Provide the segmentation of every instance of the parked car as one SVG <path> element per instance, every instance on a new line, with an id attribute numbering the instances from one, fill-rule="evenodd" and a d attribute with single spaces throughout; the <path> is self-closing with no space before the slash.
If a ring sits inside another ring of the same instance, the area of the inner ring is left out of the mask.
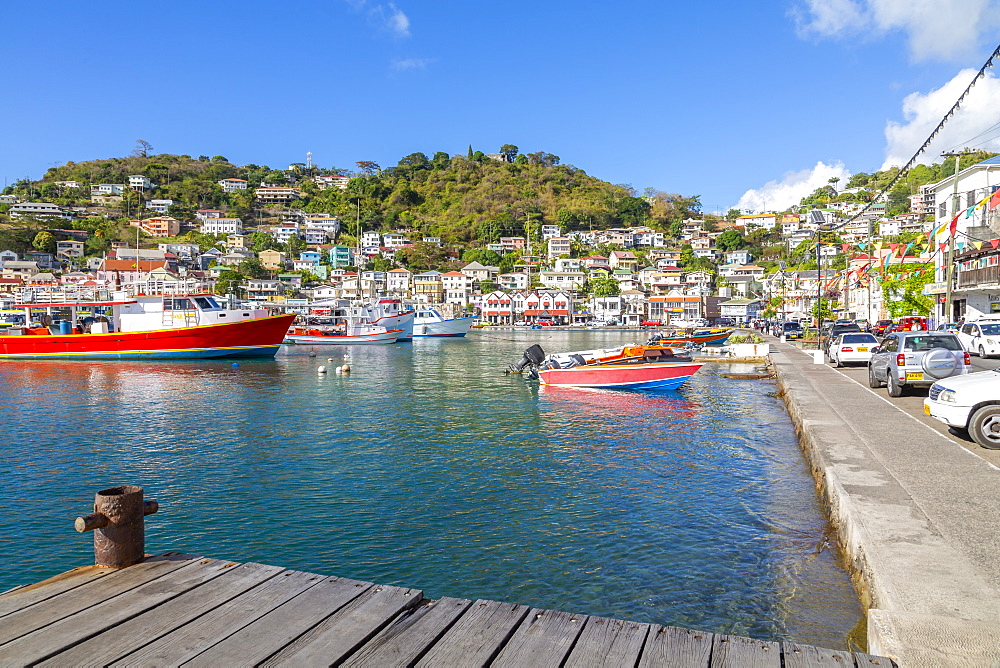
<path id="1" fill-rule="evenodd" d="M 824 332 L 823 347 L 828 353 L 831 342 L 842 334 L 853 333 L 858 333 L 862 332 L 861 328 L 857 325 L 850 321 L 846 321 L 842 324 L 834 323 L 828 330 Z"/>
<path id="2" fill-rule="evenodd" d="M 794 322 L 785 322 L 780 325 L 780 330 L 777 336 L 784 335 L 788 339 L 800 339 L 804 336 L 804 331 L 800 323 Z"/>
<path id="3" fill-rule="evenodd" d="M 874 335 L 867 333 L 843 333 L 834 338 L 829 345 L 827 354 L 831 363 L 838 367 L 842 367 L 845 363 L 868 362 L 871 358 L 873 349 L 878 346 L 878 340 Z"/>
<path id="4" fill-rule="evenodd" d="M 878 336 L 888 333 L 888 329 L 892 326 L 893 322 L 890 320 L 878 320 L 875 325 L 873 329 L 873 333 Z"/>
<path id="5" fill-rule="evenodd" d="M 927 387 L 940 379 L 956 375 L 969 374 L 971 359 L 956 335 L 942 332 L 893 332 L 885 337 L 873 352 L 868 366 L 870 387 L 877 388 L 885 384 L 891 397 L 901 397 L 907 387 Z"/>
<path id="6" fill-rule="evenodd" d="M 643 321 L 642 324 L 643 327 L 657 327 L 661 326 L 661 320 L 648 319 Z"/>
<path id="7" fill-rule="evenodd" d="M 967 351 L 978 354 L 982 358 L 986 358 L 1000 354 L 1000 320 L 994 319 L 969 322 L 962 325 L 956 334 Z"/>
<path id="8" fill-rule="evenodd" d="M 551 320 L 547 319 L 541 319 L 537 321 L 537 325 L 538 324 L 542 326 L 553 326 L 554 324 L 555 323 Z"/>
<path id="9" fill-rule="evenodd" d="M 943 323 L 938 325 L 937 331 L 943 331 L 953 333 L 958 333 L 961 327 L 960 323 Z"/>
<path id="10" fill-rule="evenodd" d="M 990 449 L 1000 449 L 1000 370 L 990 370 L 937 381 L 930 388 L 928 398 L 924 400 L 924 413 L 954 428 L 967 430 L 972 439 L 982 447 Z"/>

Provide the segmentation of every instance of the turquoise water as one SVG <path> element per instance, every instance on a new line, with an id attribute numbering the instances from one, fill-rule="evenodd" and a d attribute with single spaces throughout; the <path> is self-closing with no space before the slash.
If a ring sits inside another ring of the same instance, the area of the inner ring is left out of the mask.
<path id="1" fill-rule="evenodd" d="M 463 339 L 424 340 L 395 346 L 284 348 L 274 361 L 212 362 L 0 362 L 0 415 L 6 436 L 1 443 L 0 591 L 91 562 L 91 536 L 75 533 L 72 519 L 91 508 L 94 491 L 121 484 L 139 484 L 160 503 L 161 511 L 147 519 L 147 552 L 178 550 L 423 589 L 428 598 L 451 596 L 512 601 L 548 608 L 842 648 L 862 611 L 825 538 L 826 525 L 790 422 L 770 382 L 723 379 L 724 365 L 707 365 L 678 392 L 640 393 L 545 388 L 501 372 L 533 342 L 553 351 L 635 342 L 635 332 L 476 332 Z M 340 365 L 349 350 L 351 375 L 317 374 L 317 365 Z"/>

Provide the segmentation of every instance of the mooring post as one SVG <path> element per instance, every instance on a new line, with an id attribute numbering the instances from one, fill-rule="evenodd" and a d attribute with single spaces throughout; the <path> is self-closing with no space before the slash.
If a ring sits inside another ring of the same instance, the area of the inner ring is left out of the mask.
<path id="1" fill-rule="evenodd" d="M 153 500 L 143 501 L 143 488 L 132 485 L 126 485 L 99 491 L 95 496 L 94 513 L 76 518 L 74 526 L 79 533 L 94 530 L 95 565 L 122 569 L 140 562 L 144 557 L 144 516 L 157 512 L 158 504 Z"/>

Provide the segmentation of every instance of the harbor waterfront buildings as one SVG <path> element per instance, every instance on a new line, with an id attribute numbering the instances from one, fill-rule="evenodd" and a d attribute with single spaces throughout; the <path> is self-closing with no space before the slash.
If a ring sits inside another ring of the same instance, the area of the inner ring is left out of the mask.
<path id="1" fill-rule="evenodd" d="M 437 304 L 452 313 L 480 314 L 483 322 L 514 324 L 544 320 L 559 324 L 662 322 L 725 319 L 744 322 L 760 318 L 811 320 L 819 298 L 840 318 L 872 321 L 889 317 L 890 306 L 901 296 L 883 291 L 884 275 L 896 269 L 933 267 L 934 276 L 922 293 L 935 303 L 932 316 L 940 322 L 1000 313 L 1000 209 L 981 205 L 1000 188 L 1000 158 L 989 158 L 935 183 L 920 186 L 909 198 L 909 212 L 889 217 L 884 201 L 873 203 L 867 210 L 858 202 L 834 201 L 806 215 L 786 212 L 755 212 L 715 221 L 690 218 L 680 222 L 678 239 L 646 225 L 585 231 L 544 222 L 525 235 L 500 236 L 480 250 L 519 259 L 496 267 L 480 261 L 460 262 L 462 249 L 443 243 L 442 238 L 406 228 L 362 231 L 358 239 L 345 244 L 341 238 L 344 225 L 336 215 L 293 208 L 312 191 L 302 185 L 309 180 L 317 188 L 346 188 L 349 176 L 316 176 L 290 185 L 254 184 L 244 178 L 219 179 L 218 192 L 230 195 L 247 191 L 257 207 L 275 207 L 283 213 L 276 223 L 253 226 L 222 208 L 202 208 L 187 215 L 169 199 L 155 195 L 163 188 L 145 175 L 129 175 L 118 183 L 58 182 L 59 192 L 88 188 L 100 206 L 125 207 L 129 198 L 139 198 L 130 215 L 146 210 L 155 215 L 134 217 L 128 222 L 146 236 L 175 242 L 166 271 L 210 281 L 255 259 L 280 288 L 236 285 L 237 297 L 279 303 L 312 292 L 332 293 L 344 298 L 368 298 L 382 294 L 423 304 Z M 96 280 L 104 259 L 115 260 L 117 240 L 109 253 L 89 253 L 88 231 L 68 229 L 66 222 L 84 214 L 82 209 L 39 200 L 23 201 L 8 193 L 0 201 L 12 223 L 26 218 L 51 221 L 51 259 L 12 257 L 0 262 L 6 295 L 20 282 L 60 280 L 65 273 Z M 836 235 L 836 241 L 820 243 L 818 268 L 779 267 L 769 252 L 719 244 L 727 229 L 745 236 L 766 232 L 787 251 L 807 252 L 817 237 L 818 219 Z M 564 295 L 569 304 L 541 318 L 516 307 L 526 295 Z M 439 266 L 412 267 L 402 262 L 416 247 L 441 249 Z M 214 247 L 184 243 L 188 231 L 218 240 Z M 928 246 L 893 242 L 934 231 L 936 237 Z M 378 267 L 382 280 L 369 280 L 364 271 Z M 306 277 L 301 283 L 281 278 L 290 274 Z M 494 305 L 510 302 L 510 309 L 490 308 L 491 295 Z M 261 232 L 273 240 L 262 248 Z"/>

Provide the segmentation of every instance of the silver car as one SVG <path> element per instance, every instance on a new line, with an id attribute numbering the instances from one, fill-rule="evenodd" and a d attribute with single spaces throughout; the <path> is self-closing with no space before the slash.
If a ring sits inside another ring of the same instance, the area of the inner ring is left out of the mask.
<path id="1" fill-rule="evenodd" d="M 928 387 L 936 381 L 948 377 L 970 373 L 971 358 L 955 334 L 935 331 L 894 332 L 886 336 L 874 350 L 868 365 L 870 387 L 877 388 L 885 384 L 891 397 L 901 397 L 907 387 Z"/>

